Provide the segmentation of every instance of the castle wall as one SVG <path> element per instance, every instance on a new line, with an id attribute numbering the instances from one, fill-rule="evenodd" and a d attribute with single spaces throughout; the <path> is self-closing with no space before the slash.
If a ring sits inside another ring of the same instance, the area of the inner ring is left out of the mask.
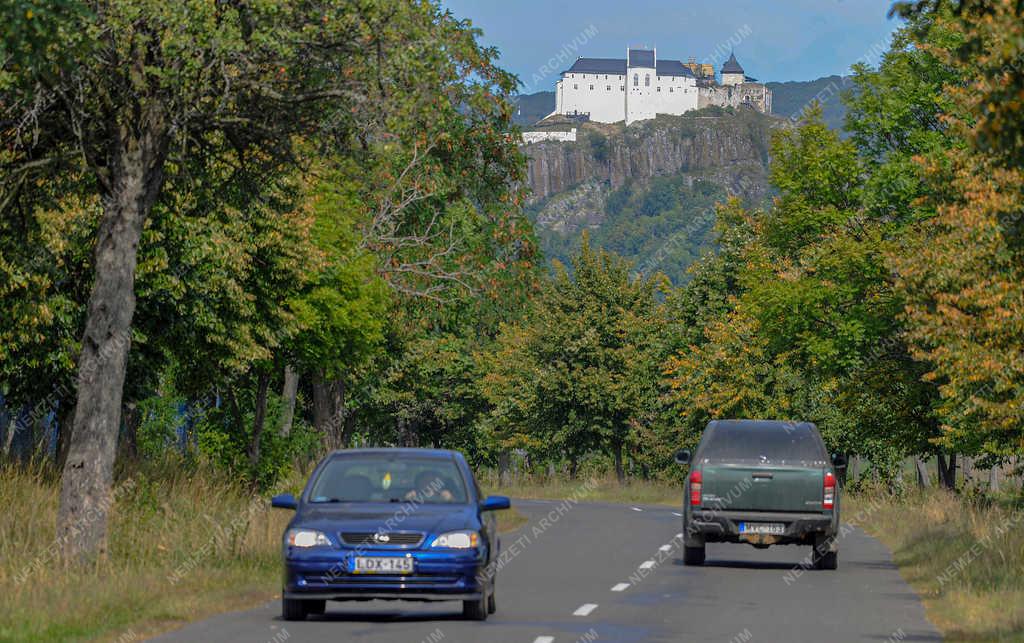
<path id="1" fill-rule="evenodd" d="M 771 92 L 764 84 L 746 82 L 736 85 L 713 85 L 699 87 L 698 108 L 711 106 L 730 107 L 737 108 L 743 106 L 748 106 L 765 113 L 771 113 Z"/>
<path id="2" fill-rule="evenodd" d="M 613 74 L 574 73 L 565 75 L 556 85 L 556 111 L 561 114 L 589 113 L 592 121 L 611 123 L 625 120 L 625 76 Z"/>

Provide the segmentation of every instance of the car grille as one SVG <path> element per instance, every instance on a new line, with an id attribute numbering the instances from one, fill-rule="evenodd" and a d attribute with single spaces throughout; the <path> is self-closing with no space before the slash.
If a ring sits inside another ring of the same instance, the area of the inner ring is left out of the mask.
<path id="1" fill-rule="evenodd" d="M 341 532 L 340 536 L 342 540 L 346 545 L 379 547 L 384 546 L 415 546 L 420 544 L 424 538 L 424 534 L 419 532 Z M 384 542 L 376 538 L 378 534 L 387 537 L 387 541 Z"/>

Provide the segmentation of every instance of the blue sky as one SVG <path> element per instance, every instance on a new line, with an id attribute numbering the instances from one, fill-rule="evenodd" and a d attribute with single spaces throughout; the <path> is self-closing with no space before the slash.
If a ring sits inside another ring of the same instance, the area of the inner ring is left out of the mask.
<path id="1" fill-rule="evenodd" d="M 732 46 L 747 74 L 764 81 L 809 80 L 833 74 L 844 74 L 857 59 L 875 60 L 887 48 L 890 34 L 898 25 L 898 19 L 887 18 L 891 0 L 735 0 L 731 1 L 655 0 L 442 0 L 443 5 L 483 30 L 483 43 L 499 47 L 501 65 L 517 74 L 524 85 L 523 93 L 552 89 L 559 74 L 577 57 L 623 57 L 627 45 L 657 47 L 659 57 L 686 60 L 689 56 L 714 64 L 718 70 Z"/>

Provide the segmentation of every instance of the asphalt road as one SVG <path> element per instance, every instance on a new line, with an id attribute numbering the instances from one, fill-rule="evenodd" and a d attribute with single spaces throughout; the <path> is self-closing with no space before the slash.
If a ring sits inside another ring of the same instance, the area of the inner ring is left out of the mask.
<path id="1" fill-rule="evenodd" d="M 668 507 L 528 501 L 514 503 L 531 521 L 517 531 L 503 536 L 504 559 L 498 575 L 498 612 L 483 623 L 461 621 L 461 603 L 414 603 L 396 602 L 328 603 L 327 614 L 301 622 L 282 622 L 278 600 L 251 611 L 227 614 L 188 626 L 158 640 L 263 643 L 349 641 L 428 643 L 515 643 L 671 641 L 712 641 L 721 643 L 854 641 L 897 642 L 941 640 L 937 630 L 926 620 L 920 600 L 900 576 L 883 544 L 856 529 L 840 540 L 840 567 L 834 573 L 800 567 L 810 548 L 790 546 L 758 550 L 746 545 L 711 544 L 704 567 L 683 567 L 680 518 Z"/>

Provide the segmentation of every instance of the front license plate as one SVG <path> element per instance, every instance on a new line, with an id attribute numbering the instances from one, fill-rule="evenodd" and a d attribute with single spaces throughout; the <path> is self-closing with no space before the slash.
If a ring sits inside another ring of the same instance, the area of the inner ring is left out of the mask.
<path id="1" fill-rule="evenodd" d="M 414 570 L 414 563 L 412 558 L 404 557 L 355 557 L 353 567 L 353 573 L 401 574 L 402 575 L 411 574 Z"/>
<path id="2" fill-rule="evenodd" d="M 759 523 L 741 522 L 739 525 L 739 530 L 741 534 L 755 534 L 782 535 L 786 529 L 784 523 Z"/>

